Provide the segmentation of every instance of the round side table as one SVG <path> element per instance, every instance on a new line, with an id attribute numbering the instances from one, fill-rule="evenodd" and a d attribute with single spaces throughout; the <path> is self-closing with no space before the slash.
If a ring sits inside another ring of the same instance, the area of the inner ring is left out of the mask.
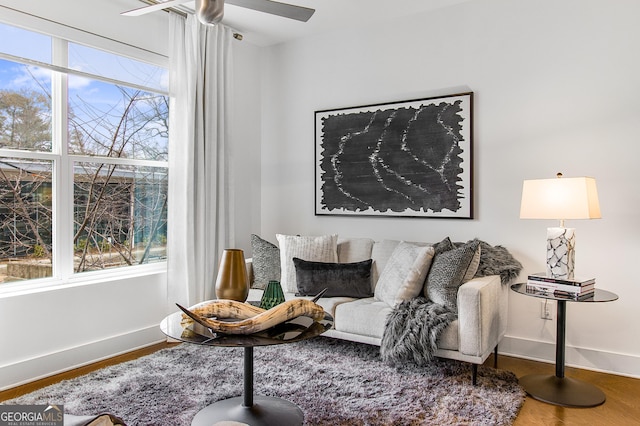
<path id="1" fill-rule="evenodd" d="M 593 407 L 603 404 L 606 399 L 605 394 L 594 385 L 577 379 L 565 377 L 565 345 L 566 323 L 566 302 L 581 303 L 588 303 L 609 302 L 617 300 L 618 296 L 611 292 L 597 288 L 592 296 L 579 299 L 573 299 L 569 297 L 556 296 L 527 290 L 526 282 L 511 285 L 511 289 L 517 293 L 528 296 L 557 301 L 557 322 L 555 375 L 545 375 L 535 374 L 524 376 L 518 380 L 528 394 L 535 399 L 552 404 L 567 407 Z"/>

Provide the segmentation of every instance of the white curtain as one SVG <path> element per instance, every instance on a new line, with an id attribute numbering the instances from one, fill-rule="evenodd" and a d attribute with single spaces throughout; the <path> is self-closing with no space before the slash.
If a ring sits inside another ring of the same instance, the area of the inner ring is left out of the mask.
<path id="1" fill-rule="evenodd" d="M 186 18 L 170 13 L 170 122 L 168 239 L 168 296 L 169 312 L 175 311 L 175 302 L 188 307 L 201 301 L 215 298 L 215 281 L 219 259 L 223 249 L 234 246 L 232 185 L 230 166 L 229 138 L 232 78 L 232 31 L 222 25 L 210 26 L 202 25 L 193 14 Z"/>

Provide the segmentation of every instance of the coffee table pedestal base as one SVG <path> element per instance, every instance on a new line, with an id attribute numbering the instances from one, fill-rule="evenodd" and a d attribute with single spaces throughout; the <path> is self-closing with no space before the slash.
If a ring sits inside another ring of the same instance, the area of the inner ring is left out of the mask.
<path id="1" fill-rule="evenodd" d="M 244 397 L 238 397 L 219 401 L 206 407 L 196 414 L 191 424 L 193 426 L 210 426 L 218 422 L 227 421 L 234 421 L 248 424 L 252 426 L 299 426 L 303 424 L 304 414 L 298 406 L 286 400 L 278 398 L 263 396 L 254 396 L 252 406 L 248 407 L 243 405 Z"/>
<path id="2" fill-rule="evenodd" d="M 594 407 L 603 404 L 606 399 L 605 394 L 598 388 L 586 382 L 575 379 L 564 377 L 561 378 L 554 375 L 528 375 L 519 379 L 519 382 L 526 392 L 535 399 L 552 404 L 567 407 Z"/>

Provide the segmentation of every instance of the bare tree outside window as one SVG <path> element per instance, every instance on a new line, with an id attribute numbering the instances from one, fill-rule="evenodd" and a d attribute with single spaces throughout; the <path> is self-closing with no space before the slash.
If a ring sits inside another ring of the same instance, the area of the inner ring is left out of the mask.
<path id="1" fill-rule="evenodd" d="M 51 151 L 50 97 L 48 94 L 32 90 L 23 89 L 18 91 L 5 90 L 0 90 L 0 148 L 8 148 L 35 151 Z"/>
<path id="2" fill-rule="evenodd" d="M 0 59 L 0 282 L 36 278 L 51 277 L 54 258 L 53 236 L 59 227 L 52 220 L 73 214 L 73 271 L 80 272 L 137 265 L 166 259 L 167 207 L 168 112 L 169 96 L 149 90 L 68 74 L 67 136 L 62 155 L 52 149 L 57 141 L 52 141 L 52 120 L 64 117 L 60 114 L 52 114 L 52 72 L 45 69 Z M 54 215 L 54 195 L 63 188 L 55 180 L 64 164 L 70 169 L 61 171 L 73 180 L 73 205 Z M 135 61 L 95 50 L 95 61 L 100 60 L 99 70 L 107 72 L 105 64 L 122 62 L 130 67 L 137 67 Z M 92 50 L 75 46 L 74 60 L 91 59 Z M 145 64 L 139 66 L 162 75 L 162 69 Z M 140 85 L 138 75 L 134 85 Z M 60 161 L 66 156 L 70 161 Z"/>
<path id="3" fill-rule="evenodd" d="M 52 236 L 52 161 L 3 157 L 0 160 L 0 282 L 7 280 L 6 276 L 18 276 L 22 278 L 41 278 L 51 276 Z M 36 90 L 23 87 L 15 90 L 0 89 L 0 148 L 27 151 L 51 151 L 51 106 L 50 96 L 43 88 L 42 81 L 38 81 L 28 70 L 26 66 L 15 64 L 25 74 L 34 79 Z M 14 261 L 25 258 L 33 264 L 29 267 Z"/>
<path id="4" fill-rule="evenodd" d="M 14 258 L 33 258 L 39 261 L 51 259 L 51 231 L 52 203 L 51 180 L 51 162 L 41 161 L 26 161 L 21 159 L 5 158 L 0 160 L 0 258 L 7 259 Z"/>
<path id="5" fill-rule="evenodd" d="M 166 258 L 166 232 L 167 176 L 166 169 L 105 165 L 97 163 L 79 163 L 75 166 L 74 199 L 74 215 L 75 233 L 74 237 L 75 257 L 75 268 L 77 272 L 127 265 L 139 264 Z"/>
<path id="6" fill-rule="evenodd" d="M 74 246 L 75 258 L 74 267 L 77 272 L 144 263 L 165 258 L 166 234 L 167 172 L 161 168 L 119 165 L 93 162 L 77 162 L 74 166 Z M 98 103 L 80 96 L 69 99 L 73 112 L 69 117 L 70 153 L 91 156 L 148 160 L 166 160 L 168 131 L 168 99 L 164 96 L 133 89 L 101 83 L 104 89 L 119 94 L 111 103 Z"/>
<path id="7" fill-rule="evenodd" d="M 69 154 L 148 160 L 157 160 L 166 161 L 168 153 L 168 97 L 139 90 L 97 82 L 93 82 L 103 90 L 109 93 L 112 98 L 108 101 L 102 99 L 98 102 L 79 93 L 70 95 L 69 132 Z"/>

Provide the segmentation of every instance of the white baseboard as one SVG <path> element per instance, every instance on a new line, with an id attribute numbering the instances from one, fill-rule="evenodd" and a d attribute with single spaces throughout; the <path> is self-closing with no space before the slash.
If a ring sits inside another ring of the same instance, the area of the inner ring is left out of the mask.
<path id="1" fill-rule="evenodd" d="M 565 348 L 565 366 L 636 378 L 640 378 L 640 357 L 635 355 L 622 354 L 586 348 L 573 347 L 568 345 Z M 509 336 L 505 336 L 499 345 L 499 353 L 510 356 L 555 364 L 555 342 L 546 342 Z"/>
<path id="2" fill-rule="evenodd" d="M 162 342 L 167 340 L 156 325 L 127 333 L 53 352 L 10 364 L 0 366 L 0 391 L 8 389 L 37 380 L 80 367 L 138 349 Z"/>

